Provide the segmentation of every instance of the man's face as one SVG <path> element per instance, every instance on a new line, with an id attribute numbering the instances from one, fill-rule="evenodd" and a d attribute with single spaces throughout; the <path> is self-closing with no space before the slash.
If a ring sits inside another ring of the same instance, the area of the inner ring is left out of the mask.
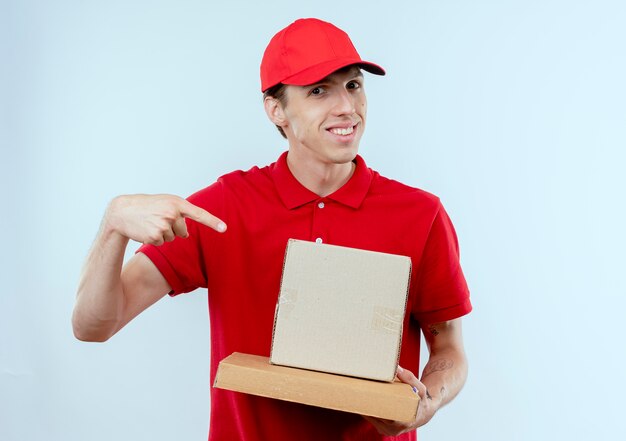
<path id="1" fill-rule="evenodd" d="M 340 164 L 352 161 L 357 154 L 359 143 L 365 127 L 367 102 L 363 85 L 363 75 L 358 67 L 352 67 L 337 71 L 317 83 L 307 86 L 287 86 L 286 95 L 286 104 L 283 108 L 284 124 L 281 124 L 289 140 L 290 148 L 299 157 L 327 164 Z"/>

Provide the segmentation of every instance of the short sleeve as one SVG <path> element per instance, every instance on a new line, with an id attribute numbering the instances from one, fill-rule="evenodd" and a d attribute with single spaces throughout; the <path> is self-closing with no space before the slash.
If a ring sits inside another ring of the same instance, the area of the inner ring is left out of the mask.
<path id="1" fill-rule="evenodd" d="M 208 227 L 187 218 L 186 223 L 189 236 L 185 238 L 177 237 L 174 241 L 165 243 L 159 246 L 149 245 L 142 245 L 137 251 L 146 255 L 155 265 L 165 278 L 172 289 L 169 294 L 173 296 L 178 294 L 190 292 L 198 288 L 203 288 L 207 286 L 207 277 L 205 253 L 211 250 L 211 239 L 214 235 Z M 223 202 L 222 185 L 220 181 L 190 196 L 187 200 L 192 203 L 223 219 Z"/>
<path id="2" fill-rule="evenodd" d="M 412 305 L 412 316 L 422 324 L 436 323 L 454 319 L 469 313 L 472 309 L 468 287 L 461 267 L 457 235 L 450 218 L 440 203 L 428 235 L 417 271 L 417 280 L 416 297 Z"/>

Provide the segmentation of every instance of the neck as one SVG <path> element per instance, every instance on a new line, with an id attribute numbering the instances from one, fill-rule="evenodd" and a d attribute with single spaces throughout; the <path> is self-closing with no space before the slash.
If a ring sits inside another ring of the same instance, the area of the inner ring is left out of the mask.
<path id="1" fill-rule="evenodd" d="M 333 193 L 344 185 L 351 177 L 356 167 L 355 163 L 351 161 L 344 163 L 323 163 L 303 160 L 299 160 L 298 156 L 294 151 L 290 150 L 287 156 L 287 164 L 291 172 L 298 182 L 306 188 L 321 197 L 327 196 Z"/>

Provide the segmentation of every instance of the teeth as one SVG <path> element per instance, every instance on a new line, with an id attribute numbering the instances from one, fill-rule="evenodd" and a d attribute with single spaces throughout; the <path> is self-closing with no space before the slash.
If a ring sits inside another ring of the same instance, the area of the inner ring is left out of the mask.
<path id="1" fill-rule="evenodd" d="M 330 129 L 331 133 L 338 135 L 348 135 L 354 132 L 354 127 L 350 127 L 348 128 L 334 128 Z"/>

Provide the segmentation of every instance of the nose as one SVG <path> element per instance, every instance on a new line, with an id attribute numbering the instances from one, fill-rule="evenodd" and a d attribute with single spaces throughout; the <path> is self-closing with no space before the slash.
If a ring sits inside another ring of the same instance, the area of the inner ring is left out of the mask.
<path id="1" fill-rule="evenodd" d="M 355 104 L 355 98 L 349 91 L 345 89 L 341 89 L 336 95 L 336 102 L 334 108 L 334 113 L 337 115 L 352 115 L 356 113 Z"/>

